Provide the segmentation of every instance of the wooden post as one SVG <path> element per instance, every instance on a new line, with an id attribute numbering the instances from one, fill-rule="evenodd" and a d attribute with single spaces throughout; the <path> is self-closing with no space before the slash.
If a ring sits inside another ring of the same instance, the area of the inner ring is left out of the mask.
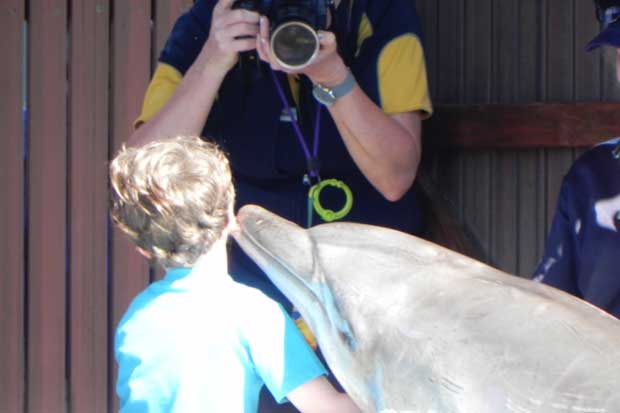
<path id="1" fill-rule="evenodd" d="M 2 95 L 0 102 L 0 125 L 2 125 L 2 137 L 0 141 L 0 192 L 2 199 L 0 205 L 0 260 L 2 270 L 0 274 L 0 411 L 19 412 L 23 411 L 24 391 L 24 361 L 25 354 L 24 315 L 24 224 L 23 123 L 22 117 L 23 47 L 24 0 L 5 0 L 0 6 L 0 47 L 4 54 L 4 63 L 0 65 L 0 88 Z"/>
<path id="2" fill-rule="evenodd" d="M 67 268 L 66 261 L 67 237 L 67 176 L 66 172 L 67 164 L 67 46 L 66 42 L 67 24 L 66 0 L 30 0 L 29 72 L 29 145 L 28 172 L 29 176 L 28 215 L 28 362 L 27 380 L 28 384 L 28 410 L 34 412 L 62 412 L 66 410 L 66 336 L 67 332 L 66 307 Z"/>
<path id="3" fill-rule="evenodd" d="M 73 412 L 104 413 L 108 411 L 108 359 L 109 355 L 108 326 L 108 268 L 107 263 L 108 245 L 107 170 L 109 127 L 108 123 L 109 93 L 109 3 L 101 0 L 81 0 L 71 2 L 71 47 L 69 79 L 70 115 L 71 121 L 69 139 L 70 184 L 69 209 L 71 215 L 70 228 L 70 311 L 69 315 L 70 341 L 69 400 Z"/>

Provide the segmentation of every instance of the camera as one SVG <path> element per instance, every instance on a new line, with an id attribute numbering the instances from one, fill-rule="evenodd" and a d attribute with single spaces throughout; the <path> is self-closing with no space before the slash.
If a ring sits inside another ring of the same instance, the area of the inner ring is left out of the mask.
<path id="1" fill-rule="evenodd" d="M 271 23 L 270 44 L 274 57 L 282 67 L 293 70 L 299 70 L 310 64 L 319 53 L 319 45 L 318 30 L 323 30 L 327 28 L 327 10 L 332 0 L 236 0 L 233 4 L 233 8 L 240 8 L 254 11 L 266 16 Z"/>

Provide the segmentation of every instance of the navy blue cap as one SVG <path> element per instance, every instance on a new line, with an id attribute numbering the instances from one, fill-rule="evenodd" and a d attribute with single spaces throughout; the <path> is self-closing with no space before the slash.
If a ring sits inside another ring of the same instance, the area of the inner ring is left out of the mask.
<path id="1" fill-rule="evenodd" d="M 614 6 L 608 8 L 601 13 L 599 17 L 603 25 L 603 30 L 588 43 L 586 47 L 587 52 L 602 46 L 608 46 L 620 48 L 620 6 Z"/>

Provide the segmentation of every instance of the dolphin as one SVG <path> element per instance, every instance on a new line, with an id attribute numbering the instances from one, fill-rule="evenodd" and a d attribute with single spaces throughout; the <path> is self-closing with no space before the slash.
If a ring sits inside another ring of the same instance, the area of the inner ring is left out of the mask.
<path id="1" fill-rule="evenodd" d="M 620 413 L 620 322 L 599 309 L 560 290 L 506 273 L 417 237 L 389 229 L 354 223 L 331 223 L 304 229 L 259 207 L 251 205 L 242 208 L 237 215 L 239 229 L 232 236 L 299 310 L 318 340 L 326 361 L 345 390 L 364 412 L 453 413 L 566 413 Z"/>

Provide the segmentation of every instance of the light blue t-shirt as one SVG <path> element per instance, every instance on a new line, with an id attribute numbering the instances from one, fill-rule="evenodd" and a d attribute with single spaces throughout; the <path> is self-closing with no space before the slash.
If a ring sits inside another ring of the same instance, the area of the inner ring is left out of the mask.
<path id="1" fill-rule="evenodd" d="M 163 280 L 154 283 L 135 298 L 117 328 L 115 340 L 115 355 L 119 367 L 117 385 L 121 413 L 237 412 L 253 413 L 257 411 L 259 392 L 264 383 L 279 402 L 283 401 L 288 393 L 302 384 L 327 373 L 292 321 L 280 306 L 258 290 L 236 283 L 228 276 L 217 276 L 188 269 L 173 269 L 168 272 Z"/>

